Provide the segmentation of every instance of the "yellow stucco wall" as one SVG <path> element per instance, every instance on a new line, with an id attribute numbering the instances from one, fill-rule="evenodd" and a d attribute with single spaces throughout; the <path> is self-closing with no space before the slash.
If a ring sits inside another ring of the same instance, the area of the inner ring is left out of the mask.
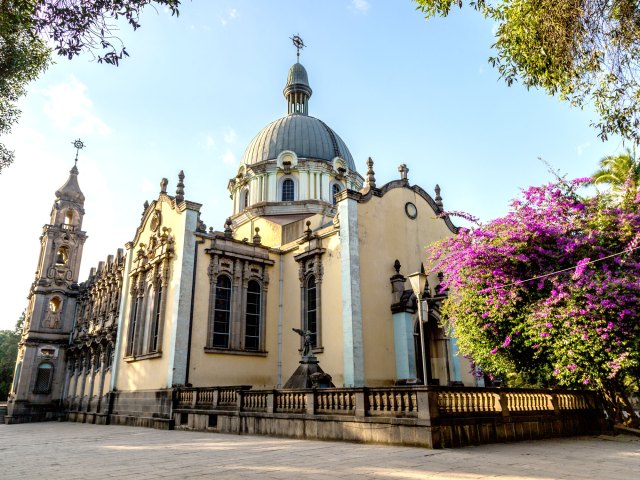
<path id="1" fill-rule="evenodd" d="M 162 221 L 157 233 L 161 232 L 163 227 L 168 227 L 175 242 L 174 247 L 174 256 L 172 257 L 168 289 L 165 293 L 165 313 L 163 325 L 161 354 L 158 358 L 137 359 L 133 361 L 126 358 L 126 354 L 129 332 L 129 323 L 131 312 L 130 277 L 124 281 L 128 286 L 128 290 L 122 293 L 127 296 L 123 315 L 124 322 L 122 326 L 121 344 L 115 387 L 120 390 L 156 389 L 168 387 L 168 370 L 172 351 L 171 334 L 175 317 L 173 313 L 176 309 L 176 292 L 180 287 L 181 275 L 180 268 L 183 258 L 184 251 L 186 212 L 181 212 L 174 208 L 168 197 L 161 196 L 159 200 L 149 208 L 141 225 L 141 229 L 128 252 L 128 257 L 135 255 L 139 248 L 141 243 L 148 244 L 149 239 L 154 233 L 151 229 L 152 210 L 160 210 Z M 125 276 L 129 277 L 130 271 L 128 266 L 125 272 Z M 127 258 L 127 266 L 131 259 Z"/>
<path id="2" fill-rule="evenodd" d="M 389 190 L 383 197 L 373 196 L 369 201 L 358 204 L 358 228 L 360 243 L 360 271 L 366 385 L 391 384 L 396 379 L 393 322 L 390 307 L 392 300 L 390 277 L 396 273 L 393 267 L 395 259 L 399 260 L 402 267 L 400 272 L 405 276 L 420 270 L 421 262 L 426 262 L 425 247 L 435 241 L 453 235 L 442 219 L 436 218 L 432 208 L 420 195 L 408 188 L 397 188 Z M 412 202 L 417 208 L 418 214 L 416 219 L 410 219 L 405 212 L 406 202 Z M 437 279 L 432 275 L 429 280 L 432 287 L 437 284 Z M 407 280 L 405 289 L 411 288 Z"/>

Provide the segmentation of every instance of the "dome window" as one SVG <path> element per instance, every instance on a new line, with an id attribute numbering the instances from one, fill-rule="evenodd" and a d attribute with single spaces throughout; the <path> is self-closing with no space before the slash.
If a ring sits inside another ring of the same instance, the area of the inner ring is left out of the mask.
<path id="1" fill-rule="evenodd" d="M 336 205 L 336 196 L 342 189 L 340 185 L 336 183 L 335 182 L 332 186 L 332 204 L 335 205 Z"/>
<path id="2" fill-rule="evenodd" d="M 294 201 L 295 189 L 295 185 L 292 179 L 288 178 L 282 182 L 282 201 Z"/>

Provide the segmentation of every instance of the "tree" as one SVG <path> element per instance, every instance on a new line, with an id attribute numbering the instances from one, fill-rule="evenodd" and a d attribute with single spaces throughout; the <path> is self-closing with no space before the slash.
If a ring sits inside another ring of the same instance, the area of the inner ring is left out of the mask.
<path id="1" fill-rule="evenodd" d="M 640 143 L 640 106 L 638 100 L 640 96 L 640 4 L 635 0 L 498 0 L 470 0 L 469 4 L 488 19 L 497 22 L 496 41 L 493 46 L 498 54 L 489 60 L 509 86 L 519 79 L 527 88 L 536 87 L 580 107 L 591 101 L 600 119 L 594 124 L 603 140 L 612 134 L 618 134 L 636 143 Z M 447 16 L 455 5 L 462 7 L 462 0 L 414 0 L 426 17 Z"/>
<path id="2" fill-rule="evenodd" d="M 617 196 L 624 194 L 627 188 L 634 188 L 637 190 L 640 185 L 640 163 L 633 152 L 628 148 L 625 153 L 617 155 L 612 155 L 602 158 L 599 163 L 600 168 L 592 175 L 594 185 L 605 184 L 610 186 L 613 194 Z"/>
<path id="3" fill-rule="evenodd" d="M 71 59 L 83 52 L 96 52 L 97 61 L 117 66 L 128 53 L 119 38 L 112 34 L 112 23 L 122 18 L 135 30 L 140 27 L 139 18 L 144 7 L 154 4 L 168 8 L 172 15 L 178 15 L 179 0 L 102 0 L 89 2 L 81 0 L 0 0 L 0 135 L 7 135 L 19 118 L 20 112 L 16 105 L 18 100 L 26 91 L 26 86 L 44 72 L 50 62 L 50 54 L 54 51 L 59 55 Z M 14 154 L 0 142 L 0 172 L 14 161 Z M 47 46 L 47 42 L 54 44 L 51 49 Z"/>
<path id="4" fill-rule="evenodd" d="M 0 330 L 0 401 L 6 400 L 10 391 L 18 352 L 18 345 L 21 335 L 25 316 L 24 311 L 18 320 L 14 330 Z"/>
<path id="5" fill-rule="evenodd" d="M 592 179 L 579 179 L 530 188 L 523 192 L 523 199 L 514 200 L 507 215 L 483 225 L 479 224 L 429 248 L 429 255 L 434 271 L 441 270 L 445 275 L 444 285 L 453 291 L 442 307 L 446 325 L 454 330 L 462 352 L 470 357 L 483 372 L 509 379 L 517 376 L 530 384 L 598 389 L 606 400 L 607 410 L 619 422 L 625 417 L 637 425 L 638 419 L 630 405 L 629 396 L 637 391 L 640 374 L 640 214 L 640 195 L 630 189 L 622 196 L 619 204 L 612 205 L 607 196 L 599 194 L 589 198 L 581 198 L 576 191 Z"/>

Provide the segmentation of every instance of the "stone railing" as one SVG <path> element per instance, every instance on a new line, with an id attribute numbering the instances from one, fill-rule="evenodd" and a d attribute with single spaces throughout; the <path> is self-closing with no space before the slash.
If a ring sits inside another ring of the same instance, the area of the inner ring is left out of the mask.
<path id="1" fill-rule="evenodd" d="M 600 432 L 604 425 L 602 411 L 596 393 L 587 391 L 423 386 L 408 387 L 300 389 L 296 390 L 253 390 L 246 386 L 181 388 L 175 390 L 173 416 L 175 428 L 240 433 L 264 434 L 289 437 L 343 440 L 426 446 L 437 448 Z"/>
<path id="2" fill-rule="evenodd" d="M 315 415 L 337 415 L 361 417 L 413 418 L 434 420 L 458 417 L 508 417 L 514 415 L 545 415 L 552 416 L 567 412 L 599 409 L 595 392 L 533 389 L 442 387 L 333 388 L 321 389 L 273 390 L 251 390 L 249 386 L 230 386 L 226 387 L 187 388 L 177 389 L 175 408 L 179 410 L 192 410 L 250 412 Z"/>

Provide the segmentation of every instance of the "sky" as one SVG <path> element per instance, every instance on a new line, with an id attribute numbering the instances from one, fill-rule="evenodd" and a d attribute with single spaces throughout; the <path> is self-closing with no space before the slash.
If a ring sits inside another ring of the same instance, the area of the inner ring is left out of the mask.
<path id="1" fill-rule="evenodd" d="M 288 69 L 297 59 L 289 37 L 299 33 L 307 46 L 300 55 L 313 91 L 308 112 L 331 126 L 348 145 L 360 173 L 366 174 L 366 159 L 372 156 L 378 186 L 399 177 L 398 164 L 409 166 L 409 181 L 431 192 L 439 183 L 445 209 L 469 212 L 484 221 L 506 214 L 510 200 L 524 188 L 554 180 L 543 160 L 570 178 L 588 176 L 596 169 L 599 158 L 623 150 L 619 138 L 602 143 L 590 123 L 597 118 L 589 108 L 579 110 L 543 93 L 516 85 L 508 88 L 488 62 L 496 26 L 468 8 L 453 11 L 449 18 L 425 20 L 410 0 L 353 0 L 185 1 L 177 19 L 161 8 L 145 10 L 136 33 L 123 24 L 118 32 L 130 55 L 117 68 L 99 63 L 89 54 L 70 60 L 60 57 L 30 88 L 19 104 L 23 116 L 3 142 L 16 153 L 16 162 L 0 174 L 0 198 L 4 220 L 0 244 L 4 258 L 0 283 L 0 329 L 11 329 L 27 304 L 27 296 L 37 264 L 42 226 L 48 222 L 55 191 L 66 181 L 75 156 L 72 141 L 80 137 L 86 146 L 79 154 L 79 183 L 86 197 L 83 229 L 87 232 L 80 279 L 85 279 L 90 269 L 133 238 L 145 201 L 157 198 L 161 178 L 169 178 L 168 193 L 174 193 L 179 170 L 185 170 L 185 198 L 202 204 L 202 221 L 220 231 L 232 209 L 226 182 L 236 174 L 245 147 L 266 124 L 286 114 L 286 103 L 282 94 Z"/>

